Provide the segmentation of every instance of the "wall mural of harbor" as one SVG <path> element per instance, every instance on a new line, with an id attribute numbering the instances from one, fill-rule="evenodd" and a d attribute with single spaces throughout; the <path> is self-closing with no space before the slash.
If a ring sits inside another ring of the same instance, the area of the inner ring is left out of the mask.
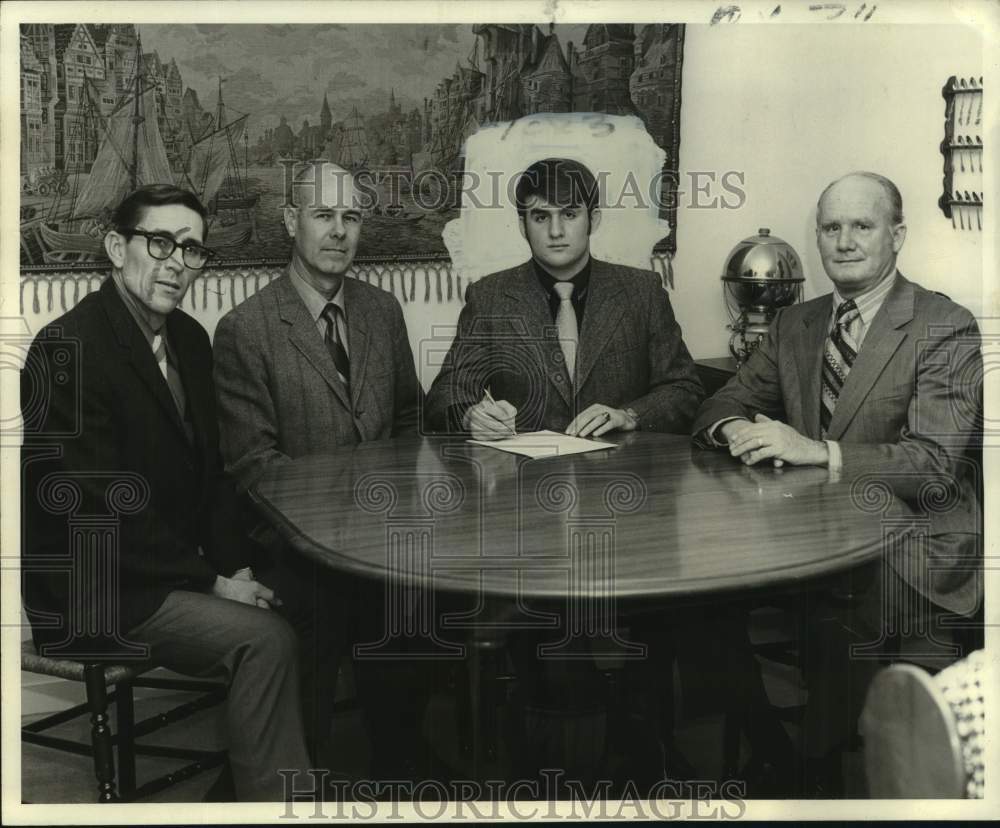
<path id="1" fill-rule="evenodd" d="M 102 241 L 111 210 L 130 189 L 145 183 L 172 181 L 199 194 L 210 211 L 209 243 L 223 261 L 287 261 L 290 244 L 279 217 L 287 183 L 297 161 L 328 158 L 364 177 L 374 198 L 364 225 L 358 257 L 377 259 L 447 256 L 440 231 L 456 215 L 460 199 L 463 142 L 482 126 L 540 112 L 599 112 L 637 115 L 666 154 L 666 169 L 677 170 L 683 26 L 670 24 L 508 25 L 155 25 L 67 23 L 21 25 L 21 266 L 92 264 L 105 260 Z M 663 216 L 674 226 L 676 216 L 665 207 Z M 662 204 L 675 203 L 666 192 Z"/>

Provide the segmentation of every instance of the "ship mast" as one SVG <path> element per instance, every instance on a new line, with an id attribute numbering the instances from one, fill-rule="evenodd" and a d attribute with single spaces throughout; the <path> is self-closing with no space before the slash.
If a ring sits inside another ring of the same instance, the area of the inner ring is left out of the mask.
<path id="1" fill-rule="evenodd" d="M 224 123 L 223 116 L 224 118 L 224 106 L 222 92 L 222 85 L 224 81 L 220 75 L 218 78 L 218 99 L 217 104 L 216 127 L 217 129 L 221 128 Z"/>
<path id="2" fill-rule="evenodd" d="M 132 154 L 133 162 L 130 169 L 130 191 L 135 191 L 138 186 L 139 144 L 139 125 L 145 120 L 141 114 L 141 78 L 140 74 L 141 68 L 141 36 L 137 34 L 137 38 L 134 79 L 135 87 L 134 105 L 133 109 Z"/>

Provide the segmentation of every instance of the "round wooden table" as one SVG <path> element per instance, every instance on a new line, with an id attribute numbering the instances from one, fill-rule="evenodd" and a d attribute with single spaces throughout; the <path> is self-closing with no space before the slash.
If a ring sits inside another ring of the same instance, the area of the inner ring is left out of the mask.
<path id="1" fill-rule="evenodd" d="M 533 460 L 454 439 L 426 438 L 363 443 L 331 455 L 300 458 L 271 469 L 254 488 L 253 499 L 294 548 L 330 567 L 369 577 L 391 577 L 401 584 L 485 595 L 560 598 L 570 594 L 626 599 L 691 597 L 788 585 L 835 573 L 874 559 L 881 549 L 880 519 L 870 500 L 880 492 L 852 491 L 850 484 L 830 482 L 826 469 L 746 467 L 725 453 L 694 448 L 687 437 L 642 432 L 610 436 L 616 447 L 592 453 Z"/>
<path id="2" fill-rule="evenodd" d="M 432 438 L 363 443 L 329 456 L 303 457 L 271 469 L 253 490 L 254 500 L 288 543 L 328 567 L 385 582 L 385 639 L 358 648 L 373 656 L 434 659 L 466 659 L 469 689 L 460 711 L 475 779 L 496 755 L 497 676 L 503 672 L 502 646 L 511 629 L 559 628 L 563 637 L 550 652 L 578 658 L 580 641 L 604 639 L 604 648 L 629 659 L 645 652 L 618 632 L 621 607 L 718 599 L 721 593 L 737 599 L 762 590 L 786 590 L 873 560 L 881 551 L 880 490 L 854 492 L 849 484 L 831 482 L 825 468 L 747 468 L 724 452 L 697 450 L 687 437 L 648 433 L 611 435 L 615 447 L 591 453 L 533 460 L 455 439 Z M 465 610 L 449 613 L 436 602 L 449 592 L 463 595 Z M 562 612 L 546 614 L 545 607 L 557 604 Z M 458 631 L 468 650 L 448 634 Z"/>

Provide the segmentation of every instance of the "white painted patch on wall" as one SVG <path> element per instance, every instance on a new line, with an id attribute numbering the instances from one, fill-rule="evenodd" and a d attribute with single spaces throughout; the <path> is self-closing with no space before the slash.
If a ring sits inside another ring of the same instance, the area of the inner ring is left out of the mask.
<path id="1" fill-rule="evenodd" d="M 638 117 L 576 112 L 572 113 L 542 113 L 482 128 L 467 139 L 465 150 L 466 183 L 460 216 L 445 226 L 442 236 L 457 271 L 467 282 L 526 261 L 531 254 L 519 230 L 513 195 L 518 174 L 535 161 L 550 157 L 567 157 L 586 164 L 599 180 L 603 218 L 591 241 L 591 253 L 599 259 L 644 269 L 652 269 L 652 247 L 670 234 L 669 224 L 659 218 L 660 186 L 665 153 L 653 140 Z"/>

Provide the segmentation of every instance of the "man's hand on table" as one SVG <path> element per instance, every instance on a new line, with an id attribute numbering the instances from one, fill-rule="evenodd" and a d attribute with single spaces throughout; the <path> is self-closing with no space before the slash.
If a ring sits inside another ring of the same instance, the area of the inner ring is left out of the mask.
<path id="1" fill-rule="evenodd" d="M 762 414 L 757 414 L 753 423 L 744 419 L 732 420 L 723 424 L 719 429 L 727 443 L 732 456 L 740 458 L 744 464 L 753 465 L 765 459 L 771 459 L 776 468 L 785 464 L 827 466 L 829 459 L 829 452 L 826 442 L 808 439 L 788 425 L 778 420 L 773 420 Z"/>
<path id="2" fill-rule="evenodd" d="M 587 407 L 584 411 L 577 415 L 567 427 L 565 433 L 571 436 L 586 437 L 598 437 L 613 430 L 624 431 L 631 431 L 636 429 L 636 420 L 624 410 L 602 404 L 596 403 Z"/>

